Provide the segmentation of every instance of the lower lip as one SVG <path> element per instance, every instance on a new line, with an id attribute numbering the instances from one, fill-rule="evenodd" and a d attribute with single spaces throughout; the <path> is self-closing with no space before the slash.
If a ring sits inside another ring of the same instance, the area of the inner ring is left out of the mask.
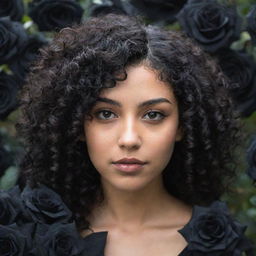
<path id="1" fill-rule="evenodd" d="M 135 172 L 141 170 L 143 168 L 144 164 L 114 164 L 115 167 L 120 171 L 128 173 Z"/>

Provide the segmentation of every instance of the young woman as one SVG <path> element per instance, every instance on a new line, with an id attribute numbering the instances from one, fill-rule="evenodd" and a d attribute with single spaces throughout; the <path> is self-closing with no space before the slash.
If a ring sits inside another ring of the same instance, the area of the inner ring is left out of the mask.
<path id="1" fill-rule="evenodd" d="M 228 84 L 224 76 L 214 62 L 187 38 L 179 32 L 167 31 L 151 26 L 145 26 L 135 19 L 123 16 L 110 15 L 100 18 L 93 18 L 79 26 L 62 30 L 48 47 L 42 49 L 41 56 L 30 75 L 21 95 L 22 113 L 18 128 L 24 140 L 26 154 L 21 166 L 22 173 L 34 188 L 43 183 L 58 192 L 74 214 L 79 232 L 92 246 L 88 250 L 88 255 L 123 256 L 222 255 L 242 255 L 242 251 L 248 251 L 249 243 L 243 234 L 245 229 L 230 217 L 224 204 L 217 201 L 226 190 L 231 179 L 235 174 L 233 152 L 238 143 L 238 126 L 237 119 L 232 107 L 232 103 L 225 90 Z"/>

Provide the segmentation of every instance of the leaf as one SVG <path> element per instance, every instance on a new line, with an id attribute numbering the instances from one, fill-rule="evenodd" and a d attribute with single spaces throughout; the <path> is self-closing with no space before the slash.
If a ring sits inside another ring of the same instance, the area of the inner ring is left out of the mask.
<path id="1" fill-rule="evenodd" d="M 24 15 L 22 18 L 22 23 L 24 23 L 32 21 L 32 20 L 28 15 Z"/>
<path id="2" fill-rule="evenodd" d="M 256 206 L 256 195 L 253 196 L 249 199 L 252 205 Z"/>
<path id="3" fill-rule="evenodd" d="M 247 211 L 247 215 L 252 218 L 256 217 L 256 208 L 249 208 Z"/>
<path id="4" fill-rule="evenodd" d="M 13 166 L 10 166 L 5 172 L 5 174 L 1 177 L 0 182 L 0 189 L 6 190 L 14 186 L 15 186 L 16 183 L 18 178 L 18 171 L 17 167 Z"/>

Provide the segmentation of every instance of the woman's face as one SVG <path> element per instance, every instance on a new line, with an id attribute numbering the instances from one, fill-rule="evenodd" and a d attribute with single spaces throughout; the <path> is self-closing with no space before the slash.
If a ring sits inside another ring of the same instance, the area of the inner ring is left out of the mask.
<path id="1" fill-rule="evenodd" d="M 161 174 L 171 158 L 176 140 L 181 140 L 181 135 L 179 129 L 177 104 L 171 88 L 166 84 L 158 80 L 156 73 L 142 65 L 134 67 L 127 68 L 127 80 L 117 83 L 116 87 L 103 90 L 96 104 L 91 111 L 93 118 L 85 121 L 84 126 L 85 138 L 90 159 L 100 174 L 103 186 L 110 186 L 120 190 L 133 191 L 142 189 L 161 180 Z M 142 162 L 137 164 L 134 158 Z"/>

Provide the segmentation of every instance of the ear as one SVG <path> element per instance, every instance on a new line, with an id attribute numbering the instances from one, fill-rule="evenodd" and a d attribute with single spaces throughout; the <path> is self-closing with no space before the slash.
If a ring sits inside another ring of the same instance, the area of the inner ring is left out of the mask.
<path id="1" fill-rule="evenodd" d="M 182 127 L 179 127 L 177 132 L 176 135 L 175 141 L 181 141 L 183 137 L 183 131 Z"/>

